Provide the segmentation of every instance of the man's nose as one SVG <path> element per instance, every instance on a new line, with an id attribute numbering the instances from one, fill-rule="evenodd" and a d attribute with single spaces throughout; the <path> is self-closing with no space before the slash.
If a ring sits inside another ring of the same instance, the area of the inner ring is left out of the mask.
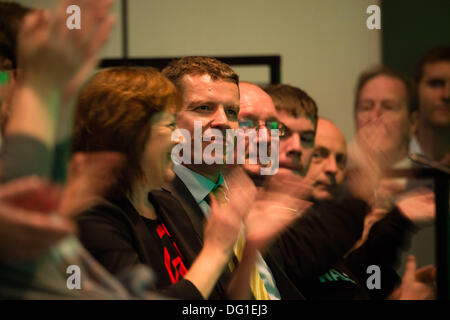
<path id="1" fill-rule="evenodd" d="M 271 132 L 270 131 L 266 126 L 264 121 L 260 121 L 259 123 L 258 138 L 258 143 L 270 143 L 271 139 L 271 135 L 270 137 Z"/>
<path id="2" fill-rule="evenodd" d="M 213 117 L 211 124 L 211 127 L 218 128 L 229 128 L 229 124 L 227 116 L 223 108 L 224 107 L 219 107 L 214 114 Z"/>
<path id="3" fill-rule="evenodd" d="M 375 105 L 374 107 L 369 114 L 369 119 L 370 121 L 374 121 L 380 118 L 382 114 L 382 109 L 380 105 Z"/>
<path id="4" fill-rule="evenodd" d="M 324 169 L 326 173 L 334 175 L 337 173 L 338 168 L 336 160 L 334 156 L 330 155 L 326 160 L 325 166 Z"/>
<path id="5" fill-rule="evenodd" d="M 302 152 L 302 148 L 300 139 L 300 135 L 297 133 L 295 133 L 290 136 L 288 141 L 286 142 L 288 143 L 287 156 L 297 162 L 301 161 Z"/>

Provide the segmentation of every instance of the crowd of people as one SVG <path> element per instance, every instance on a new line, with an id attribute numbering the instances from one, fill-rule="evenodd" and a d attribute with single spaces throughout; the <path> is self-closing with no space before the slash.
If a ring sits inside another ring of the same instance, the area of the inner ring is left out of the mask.
<path id="1" fill-rule="evenodd" d="M 450 46 L 433 48 L 418 62 L 413 81 L 386 67 L 378 67 L 362 73 L 357 84 L 354 107 L 355 137 L 350 143 L 332 120 L 319 116 L 319 107 L 308 92 L 285 83 L 265 87 L 242 81 L 230 66 L 214 58 L 197 56 L 177 58 L 160 71 L 150 67 L 113 67 L 93 73 L 116 18 L 110 13 L 112 0 L 79 0 L 83 13 L 82 30 L 69 30 L 64 23 L 69 0 L 61 0 L 51 13 L 6 2 L 0 2 L 1 129 L 0 178 L 0 297 L 4 299 L 236 299 L 281 300 L 434 299 L 436 295 L 436 268 L 431 265 L 418 268 L 415 256 L 409 255 L 402 273 L 397 269 L 417 232 L 434 221 L 435 212 L 434 195 L 431 184 L 389 178 L 385 174 L 389 169 L 414 167 L 408 155 L 416 152 L 450 167 Z M 225 138 L 230 130 L 245 138 L 243 161 L 226 162 L 230 141 Z M 68 268 L 75 266 L 82 272 L 81 282 L 76 290 L 68 286 Z M 375 266 L 382 277 L 370 284 L 368 268 Z M 189 145 L 189 157 L 181 151 L 174 160 L 174 147 L 181 144 Z M 265 161 L 261 153 L 277 153 L 276 160 Z M 262 175 L 262 169 L 277 166 L 274 174 Z M 259 159 L 252 159 L 250 149 L 259 150 Z M 177 129 L 189 134 L 176 136 Z"/>

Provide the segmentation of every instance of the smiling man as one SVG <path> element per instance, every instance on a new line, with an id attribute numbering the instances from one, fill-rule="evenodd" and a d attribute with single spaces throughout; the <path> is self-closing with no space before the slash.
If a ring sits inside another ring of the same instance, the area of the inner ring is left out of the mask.
<path id="1" fill-rule="evenodd" d="M 163 74 L 169 78 L 182 92 L 182 109 L 177 116 L 177 127 L 188 131 L 190 135 L 191 157 L 190 163 L 183 163 L 183 166 L 177 166 L 175 170 L 177 174 L 180 170 L 186 173 L 186 168 L 215 182 L 220 178 L 220 173 L 224 166 L 225 161 L 218 163 L 214 161 L 208 165 L 209 159 L 203 157 L 205 148 L 213 142 L 202 139 L 202 146 L 198 145 L 199 133 L 203 134 L 211 129 L 219 130 L 226 138 L 226 129 L 238 129 L 239 97 L 239 79 L 237 74 L 227 65 L 217 60 L 204 57 L 185 57 L 171 63 L 163 70 Z M 194 130 L 195 122 L 201 123 L 201 133 Z M 210 157 L 216 157 L 213 150 Z M 225 148 L 226 143 L 222 141 Z"/>

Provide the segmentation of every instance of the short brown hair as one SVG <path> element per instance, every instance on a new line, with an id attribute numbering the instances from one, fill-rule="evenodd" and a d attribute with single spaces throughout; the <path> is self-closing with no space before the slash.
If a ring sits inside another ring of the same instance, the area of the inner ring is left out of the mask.
<path id="1" fill-rule="evenodd" d="M 181 106 L 181 98 L 179 92 L 172 83 L 154 68 L 123 67 L 102 70 L 94 75 L 80 93 L 78 101 L 73 144 L 73 151 L 91 152 L 96 151 L 115 151 L 124 154 L 126 158 L 124 167 L 120 175 L 117 179 L 117 186 L 114 195 L 118 192 L 123 196 L 132 192 L 132 183 L 138 178 L 142 177 L 143 171 L 140 163 L 146 141 L 149 137 L 152 116 L 170 106 L 176 106 L 177 111 Z"/>
<path id="2" fill-rule="evenodd" d="M 365 84 L 374 78 L 380 76 L 384 76 L 396 79 L 402 82 L 405 87 L 406 91 L 406 95 L 408 110 L 410 115 L 418 108 L 414 102 L 414 88 L 411 80 L 393 69 L 389 68 L 385 66 L 377 66 L 373 68 L 366 71 L 361 74 L 358 80 L 356 88 L 354 106 L 354 112 L 356 112 L 358 105 L 359 98 L 361 91 Z"/>
<path id="3" fill-rule="evenodd" d="M 450 46 L 440 46 L 432 48 L 428 51 L 420 58 L 415 67 L 414 78 L 415 83 L 418 84 L 423 76 L 423 69 L 426 64 L 433 63 L 441 61 L 445 61 L 450 62 Z"/>
<path id="4" fill-rule="evenodd" d="M 176 85 L 182 91 L 181 80 L 185 75 L 199 75 L 208 74 L 214 81 L 221 80 L 231 82 L 239 86 L 239 76 L 232 70 L 230 66 L 214 58 L 199 56 L 189 56 L 171 61 L 162 71 L 163 76 L 164 75 Z"/>
<path id="5" fill-rule="evenodd" d="M 287 112 L 296 118 L 305 116 L 309 118 L 316 124 L 318 119 L 318 108 L 316 102 L 304 91 L 296 87 L 290 85 L 282 84 L 278 84 L 274 85 L 271 85 L 263 89 L 269 94 L 273 101 L 277 111 L 283 111 Z"/>

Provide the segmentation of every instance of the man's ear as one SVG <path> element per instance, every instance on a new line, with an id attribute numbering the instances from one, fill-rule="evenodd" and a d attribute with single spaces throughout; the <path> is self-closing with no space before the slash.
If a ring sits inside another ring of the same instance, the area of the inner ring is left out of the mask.
<path id="1" fill-rule="evenodd" d="M 409 139 L 412 139 L 416 132 L 418 124 L 418 111 L 416 110 L 411 113 L 409 117 L 410 122 L 410 126 L 408 134 L 409 135 Z"/>

